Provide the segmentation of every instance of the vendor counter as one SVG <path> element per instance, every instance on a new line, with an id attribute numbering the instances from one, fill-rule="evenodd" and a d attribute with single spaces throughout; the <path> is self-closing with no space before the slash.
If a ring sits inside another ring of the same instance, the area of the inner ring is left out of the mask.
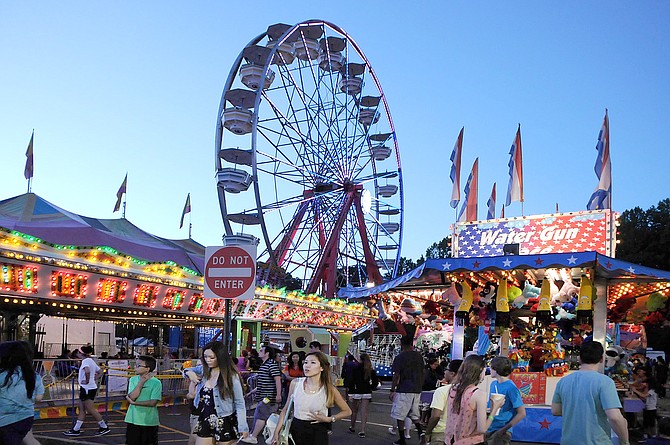
<path id="1" fill-rule="evenodd" d="M 525 372 L 519 373 L 515 372 L 510 376 L 521 392 L 522 399 L 526 407 L 526 417 L 513 428 L 512 441 L 558 444 L 561 438 L 562 418 L 553 416 L 551 412 L 551 401 L 558 382 L 562 377 L 556 376 L 548 376 L 544 373 L 534 372 Z M 486 376 L 485 380 L 482 385 L 488 391 L 492 380 L 491 376 Z"/>

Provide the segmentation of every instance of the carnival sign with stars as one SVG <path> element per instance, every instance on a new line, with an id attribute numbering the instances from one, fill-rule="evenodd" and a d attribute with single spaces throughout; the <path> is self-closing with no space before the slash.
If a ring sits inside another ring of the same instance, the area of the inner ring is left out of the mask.
<path id="1" fill-rule="evenodd" d="M 611 210 L 600 210 L 558 214 L 544 215 L 459 223 L 454 226 L 454 256 L 461 258 L 502 256 L 506 254 L 505 246 L 518 247 L 516 254 L 525 255 L 553 253 L 596 251 L 610 256 L 614 234 Z"/>

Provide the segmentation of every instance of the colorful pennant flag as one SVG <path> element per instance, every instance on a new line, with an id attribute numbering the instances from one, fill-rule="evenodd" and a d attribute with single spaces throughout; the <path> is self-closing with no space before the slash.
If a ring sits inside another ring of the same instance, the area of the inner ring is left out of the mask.
<path id="1" fill-rule="evenodd" d="M 461 208 L 458 219 L 459 222 L 470 221 L 476 221 L 477 219 L 478 182 L 478 157 L 474 163 L 466 184 L 464 192 L 464 201 Z"/>
<path id="2" fill-rule="evenodd" d="M 117 199 L 113 212 L 116 212 L 120 210 L 122 200 L 122 196 L 126 193 L 127 181 L 127 173 L 122 184 L 117 192 Z"/>
<path id="3" fill-rule="evenodd" d="M 509 206 L 514 201 L 524 202 L 523 189 L 523 177 L 522 152 L 520 128 L 520 123 L 513 143 L 510 150 L 510 161 L 508 162 L 510 178 L 507 193 L 506 202 L 505 206 Z"/>
<path id="4" fill-rule="evenodd" d="M 178 227 L 182 229 L 184 220 L 186 214 L 191 212 L 190 193 L 188 193 L 186 202 L 185 203 L 181 217 L 180 226 Z"/>
<path id="5" fill-rule="evenodd" d="M 494 182 L 492 190 L 490 197 L 487 202 L 488 209 L 487 214 L 487 218 L 485 219 L 493 219 L 495 218 L 496 196 L 496 183 Z"/>
<path id="6" fill-rule="evenodd" d="M 34 129 L 26 151 L 26 162 L 24 170 L 24 175 L 25 179 L 32 179 L 34 171 L 33 162 L 33 151 L 34 133 Z"/>
<path id="7" fill-rule="evenodd" d="M 458 204 L 460 201 L 460 181 L 461 159 L 464 126 L 460 131 L 455 145 L 452 152 L 450 159 L 452 161 L 452 165 L 450 173 L 450 177 L 453 183 L 452 194 L 450 204 L 451 208 L 457 208 Z"/>
<path id="8" fill-rule="evenodd" d="M 603 124 L 599 134 L 596 149 L 598 153 L 594 169 L 599 182 L 587 205 L 588 210 L 611 209 L 611 168 L 609 142 L 610 142 L 609 133 L 609 125 L 608 112 L 606 108 Z"/>

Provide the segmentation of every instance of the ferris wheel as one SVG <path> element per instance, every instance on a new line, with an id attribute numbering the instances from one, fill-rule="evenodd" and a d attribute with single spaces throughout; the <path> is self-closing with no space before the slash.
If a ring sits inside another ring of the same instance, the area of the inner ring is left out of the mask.
<path id="1" fill-rule="evenodd" d="M 226 236 L 242 233 L 256 236 L 262 240 L 258 260 L 277 266 L 303 281 L 304 291 L 333 297 L 338 287 L 381 283 L 383 275 L 395 277 L 400 257 L 403 228 L 403 187 L 398 144 L 388 105 L 379 82 L 367 58 L 349 35 L 333 24 L 318 20 L 310 20 L 295 25 L 275 24 L 249 42 L 234 62 L 224 88 L 218 113 L 215 150 L 215 162 L 218 195 Z"/>

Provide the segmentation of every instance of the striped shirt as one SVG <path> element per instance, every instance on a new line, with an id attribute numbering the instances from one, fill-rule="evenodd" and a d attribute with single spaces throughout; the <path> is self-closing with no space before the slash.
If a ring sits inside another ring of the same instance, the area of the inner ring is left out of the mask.
<path id="1" fill-rule="evenodd" d="M 281 377 L 281 372 L 279 366 L 273 359 L 268 358 L 259 368 L 257 380 L 257 400 L 260 400 L 267 396 L 270 399 L 271 403 L 275 403 L 276 395 L 276 386 L 275 377 Z"/>

